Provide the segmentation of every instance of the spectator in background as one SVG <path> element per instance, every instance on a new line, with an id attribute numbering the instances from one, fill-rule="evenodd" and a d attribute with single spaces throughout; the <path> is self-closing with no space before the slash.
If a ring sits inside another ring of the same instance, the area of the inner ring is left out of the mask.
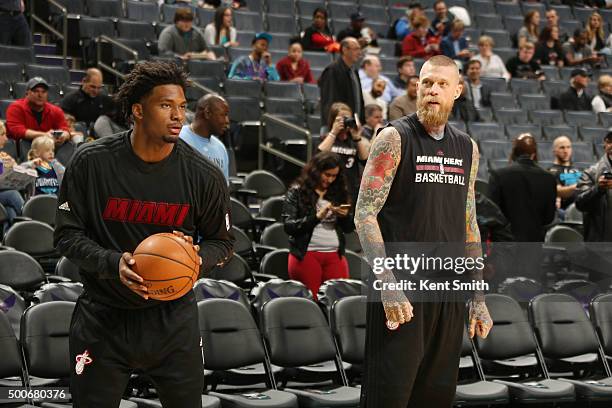
<path id="1" fill-rule="evenodd" d="M 606 40 L 604 29 L 604 25 L 602 16 L 597 12 L 593 12 L 590 16 L 586 25 L 586 38 L 587 44 L 591 49 L 593 51 L 597 52 L 604 48 Z"/>
<path id="2" fill-rule="evenodd" d="M 24 202 L 23 198 L 18 191 L 10 189 L 5 189 L 1 182 L 0 185 L 0 202 L 5 208 L 7 213 L 8 219 L 3 225 L 0 225 L 5 233 L 12 224 L 15 217 L 21 215 Z M 3 165 L 3 172 L 7 171 L 16 165 L 15 159 L 2 150 L 8 141 L 6 128 L 3 122 L 0 120 L 0 160 Z"/>
<path id="3" fill-rule="evenodd" d="M 506 67 L 512 78 L 545 80 L 545 76 L 540 66 L 536 61 L 534 57 L 535 51 L 535 47 L 533 43 L 529 42 L 523 42 L 519 49 L 518 54 L 508 60 Z"/>
<path id="4" fill-rule="evenodd" d="M 237 31 L 233 24 L 232 18 L 233 12 L 230 7 L 223 6 L 217 8 L 215 13 L 213 22 L 206 25 L 204 32 L 204 37 L 207 44 L 212 45 L 218 45 L 228 47 L 235 47 L 239 46 L 237 39 Z"/>
<path id="5" fill-rule="evenodd" d="M 602 58 L 598 57 L 586 43 L 587 41 L 587 33 L 585 29 L 581 28 L 578 28 L 574 31 L 573 42 L 569 41 L 563 45 L 563 50 L 565 54 L 566 61 L 568 66 L 586 65 L 593 66 L 597 66 L 602 60 Z"/>
<path id="6" fill-rule="evenodd" d="M 55 138 L 56 144 L 60 145 L 71 139 L 62 109 L 48 102 L 48 94 L 49 84 L 41 77 L 33 77 L 26 84 L 26 94 L 24 98 L 14 101 L 8 108 L 6 114 L 6 125 L 9 137 L 17 141 L 20 139 L 32 140 L 41 136 L 48 136 L 53 139 L 54 135 L 54 131 L 59 131 Z"/>
<path id="7" fill-rule="evenodd" d="M 473 58 L 481 63 L 481 75 L 484 77 L 500 77 L 509 80 L 510 76 L 502 59 L 498 55 L 493 53 L 494 42 L 492 38 L 485 35 L 480 37 L 478 43 L 479 53 Z"/>
<path id="8" fill-rule="evenodd" d="M 604 138 L 604 154 L 597 163 L 592 166 L 583 173 L 577 185 L 576 200 L 575 199 L 577 209 L 583 212 L 584 238 L 586 242 L 593 242 L 612 241 L 612 130 Z"/>
<path id="9" fill-rule="evenodd" d="M 395 120 L 413 113 L 417 111 L 416 101 L 417 103 L 417 92 L 419 77 L 414 75 L 409 78 L 406 90 L 406 94 L 398 97 L 394 99 L 389 108 L 388 117 L 389 121 Z"/>
<path id="10" fill-rule="evenodd" d="M 304 283 L 311 291 L 315 299 L 322 283 L 330 279 L 348 278 L 349 273 L 347 260 L 344 256 L 345 248 L 345 234 L 354 230 L 351 200 L 348 193 L 342 161 L 338 155 L 330 152 L 320 152 L 304 167 L 300 176 L 287 193 L 283 204 L 282 217 L 285 231 L 289 237 L 288 271 L 290 278 Z"/>
<path id="11" fill-rule="evenodd" d="M 408 9 L 406 11 L 406 15 L 402 17 L 395 22 L 394 27 L 395 39 L 401 41 L 409 34 L 414 30 L 413 22 L 417 17 L 425 15 L 423 7 L 420 3 L 416 2 L 410 4 Z"/>
<path id="12" fill-rule="evenodd" d="M 69 129 L 70 137 L 72 142 L 77 145 L 85 140 L 85 133 L 83 131 L 76 128 L 77 122 L 74 116 L 65 112 L 65 119 Z"/>
<path id="13" fill-rule="evenodd" d="M 287 56 L 278 61 L 276 65 L 276 69 L 280 77 L 280 80 L 294 82 L 301 84 L 306 83 L 315 83 L 310 67 L 309 62 L 303 58 L 303 52 L 302 45 L 299 39 L 293 39 L 290 44 Z"/>
<path id="14" fill-rule="evenodd" d="M 440 37 L 428 33 L 429 21 L 425 16 L 416 17 L 413 23 L 413 30 L 410 34 L 406 36 L 402 42 L 402 55 L 408 55 L 414 58 L 420 58 L 427 59 L 432 56 L 440 54 Z"/>
<path id="15" fill-rule="evenodd" d="M 244 0 L 207 0 L 201 1 L 203 0 L 198 0 L 198 6 L 206 8 L 216 8 L 220 7 L 222 3 L 231 5 L 232 9 L 237 9 L 242 8 L 247 6 L 247 2 Z M 194 0 L 181 0 L 187 3 L 190 3 Z"/>
<path id="16" fill-rule="evenodd" d="M 592 108 L 595 113 L 606 112 L 612 112 L 612 76 L 608 75 L 602 75 L 599 79 L 598 84 L 599 94 L 594 97 L 591 102 Z"/>
<path id="17" fill-rule="evenodd" d="M 365 109 L 366 122 L 362 130 L 362 136 L 366 138 L 371 141 L 376 135 L 378 130 L 384 126 L 384 122 L 383 111 L 381 107 L 377 104 L 366 104 Z"/>
<path id="18" fill-rule="evenodd" d="M 365 24 L 365 17 L 359 12 L 355 12 L 350 15 L 350 26 L 339 32 L 337 36 L 337 41 L 341 42 L 344 38 L 351 37 L 356 39 L 362 48 L 364 48 L 370 45 L 376 47 L 378 46 L 377 41 L 377 36 L 375 32 Z"/>
<path id="19" fill-rule="evenodd" d="M 32 143 L 30 151 L 28 153 L 28 162 L 22 163 L 24 167 L 35 169 L 38 174 L 35 184 L 34 195 L 47 194 L 58 195 L 59 189 L 65 170 L 64 166 L 55 158 L 55 142 L 52 137 L 47 136 L 43 136 L 35 139 Z"/>
<path id="20" fill-rule="evenodd" d="M 551 28 L 555 27 L 559 29 L 559 18 L 557 13 L 555 9 L 550 9 L 545 12 L 546 21 L 546 28 Z M 567 34 L 563 33 L 562 34 L 559 30 L 559 41 L 563 44 L 568 38 Z"/>
<path id="21" fill-rule="evenodd" d="M 388 105 L 383 96 L 386 86 L 386 81 L 381 78 L 376 78 L 372 83 L 371 90 L 363 92 L 364 102 L 365 106 L 370 105 L 378 105 L 382 109 L 382 113 L 383 119 L 387 119 L 387 109 Z M 367 119 L 367 111 L 366 113 L 366 121 Z"/>
<path id="22" fill-rule="evenodd" d="M 431 34 L 436 35 L 440 35 L 443 37 L 448 35 L 451 29 L 451 25 L 455 19 L 455 17 L 452 13 L 448 11 L 448 7 L 443 0 L 439 0 L 434 3 L 433 8 L 435 13 L 435 17 L 432 22 L 431 27 Z"/>
<path id="23" fill-rule="evenodd" d="M 180 8 L 176 10 L 174 17 L 174 24 L 163 29 L 158 40 L 158 48 L 160 56 L 175 56 L 183 60 L 196 59 L 194 58 L 205 59 L 214 59 L 216 58 L 213 52 L 208 50 L 204 35 L 200 29 L 193 26 L 194 15 L 190 8 Z"/>
<path id="24" fill-rule="evenodd" d="M 462 91 L 459 97 L 454 102 L 451 115 L 452 119 L 450 120 L 469 122 L 476 122 L 480 121 L 480 117 L 473 104 L 472 100 L 467 98 L 467 88 L 464 84 L 464 80 L 463 77 L 460 77 L 460 83 L 462 86 Z"/>
<path id="25" fill-rule="evenodd" d="M 370 92 L 374 80 L 378 79 L 382 79 L 386 84 L 383 96 L 382 97 L 384 101 L 388 104 L 396 97 L 402 94 L 404 91 L 396 89 L 391 80 L 387 77 L 381 74 L 382 70 L 382 66 L 378 57 L 374 55 L 367 55 L 363 58 L 359 72 L 359 75 L 363 92 L 365 93 Z"/>
<path id="26" fill-rule="evenodd" d="M 519 48 L 527 42 L 535 44 L 538 40 L 539 36 L 539 32 L 540 14 L 537 10 L 531 10 L 525 14 L 524 19 L 524 24 L 519 30 L 517 35 Z"/>
<path id="27" fill-rule="evenodd" d="M 558 136 L 553 142 L 553 151 L 554 157 L 553 166 L 548 169 L 555 176 L 557 184 L 557 208 L 563 211 L 574 202 L 574 194 L 576 189 L 577 183 L 581 176 L 581 171 L 575 167 L 572 162 L 572 144 L 570 139 L 566 136 Z M 564 219 L 562 211 L 559 218 Z"/>
<path id="28" fill-rule="evenodd" d="M 526 133 L 520 135 L 514 140 L 510 159 L 511 163 L 508 167 L 490 171 L 489 191 L 491 199 L 496 203 L 510 222 L 513 234 L 517 242 L 543 242 L 545 234 L 545 227 L 553 221 L 556 211 L 555 207 L 556 197 L 556 182 L 554 176 L 537 165 L 537 143 L 532 135 Z"/>
<path id="29" fill-rule="evenodd" d="M 534 59 L 541 65 L 550 65 L 559 67 L 563 67 L 564 65 L 565 54 L 559 38 L 559 26 L 548 27 L 547 25 L 540 34 L 539 41 L 537 44 Z"/>
<path id="30" fill-rule="evenodd" d="M 229 157 L 226 148 L 219 138 L 226 132 L 229 126 L 229 107 L 225 99 L 218 95 L 214 94 L 209 94 L 200 98 L 197 103 L 194 121 L 189 125 L 184 125 L 181 130 L 179 137 L 201 154 L 220 168 L 229 184 Z"/>
<path id="31" fill-rule="evenodd" d="M 558 109 L 578 111 L 579 110 L 588 111 L 592 110 L 592 96 L 587 94 L 586 89 L 590 81 L 590 74 L 586 69 L 581 68 L 572 69 L 569 89 L 559 96 Z"/>
<path id="32" fill-rule="evenodd" d="M 407 85 L 408 80 L 412 77 L 416 75 L 416 71 L 414 61 L 411 56 L 402 56 L 398 61 L 396 65 L 398 74 L 393 80 L 393 86 L 398 90 L 405 90 Z"/>
<path id="33" fill-rule="evenodd" d="M 353 206 L 358 195 L 361 178 L 359 167 L 359 162 L 363 163 L 368 157 L 370 145 L 369 141 L 362 136 L 362 127 L 354 119 L 353 113 L 349 106 L 343 103 L 334 103 L 329 110 L 328 127 L 331 131 L 321 139 L 318 149 L 320 151 L 330 151 L 336 153 L 341 157 L 346 173 L 349 194 Z"/>
<path id="34" fill-rule="evenodd" d="M 489 87 L 481 82 L 480 75 L 481 77 L 481 61 L 473 59 L 466 64 L 465 71 L 467 75 L 467 80 L 465 84 L 466 91 L 466 97 L 471 100 L 475 108 L 490 107 L 490 97 L 491 91 Z"/>
<path id="35" fill-rule="evenodd" d="M 70 92 L 61 100 L 60 107 L 67 113 L 73 115 L 77 122 L 83 122 L 88 127 L 95 122 L 100 115 L 109 109 L 113 102 L 111 97 L 101 92 L 104 88 L 102 72 L 96 68 L 89 68 L 86 72 L 85 76 L 82 80 L 81 87 L 77 90 Z"/>
<path id="36" fill-rule="evenodd" d="M 334 51 L 334 49 L 338 47 L 338 43 L 335 40 L 328 25 L 328 17 L 327 10 L 322 7 L 317 7 L 313 13 L 312 25 L 306 29 L 301 39 L 304 49 L 308 51 Z"/>
<path id="37" fill-rule="evenodd" d="M 25 5 L 23 0 L 0 0 L 0 44 L 14 46 L 30 47 L 32 44 L 31 32 L 26 19 L 23 13 L 25 10 Z"/>
<path id="38" fill-rule="evenodd" d="M 467 40 L 464 36 L 464 23 L 460 20 L 454 20 L 450 25 L 450 34 L 444 37 L 440 44 L 440 47 L 442 54 L 447 56 L 452 59 L 455 59 L 466 62 L 472 57 L 472 52 L 468 49 L 469 45 Z"/>
<path id="39" fill-rule="evenodd" d="M 119 112 L 116 106 L 112 106 L 111 108 L 99 117 L 96 121 L 94 125 L 94 132 L 95 138 L 107 137 L 126 131 L 128 127 L 124 120 L 118 112 Z"/>
<path id="40" fill-rule="evenodd" d="M 272 62 L 271 54 L 268 51 L 269 44 L 272 40 L 272 36 L 266 32 L 256 33 L 252 41 L 252 51 L 249 55 L 240 57 L 233 62 L 228 77 L 230 79 L 244 79 L 264 81 L 268 80 L 277 81 L 281 79 Z"/>
<path id="41" fill-rule="evenodd" d="M 361 121 L 365 121 L 362 88 L 358 74 L 353 66 L 359 61 L 361 54 L 361 48 L 356 38 L 348 37 L 341 42 L 340 57 L 325 68 L 318 81 L 318 85 L 320 89 L 321 101 L 321 123 L 327 123 L 331 106 L 337 102 L 341 102 L 349 106 L 350 110 L 356 113 Z"/>

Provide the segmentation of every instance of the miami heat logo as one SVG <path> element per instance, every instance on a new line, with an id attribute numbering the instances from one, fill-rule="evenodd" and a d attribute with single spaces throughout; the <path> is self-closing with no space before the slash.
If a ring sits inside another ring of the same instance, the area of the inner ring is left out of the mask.
<path id="1" fill-rule="evenodd" d="M 85 368 L 85 366 L 90 364 L 94 361 L 93 360 L 89 355 L 88 349 L 87 351 L 86 349 L 83 353 L 76 356 L 76 360 L 75 371 L 77 375 L 81 375 L 83 372 Z"/>

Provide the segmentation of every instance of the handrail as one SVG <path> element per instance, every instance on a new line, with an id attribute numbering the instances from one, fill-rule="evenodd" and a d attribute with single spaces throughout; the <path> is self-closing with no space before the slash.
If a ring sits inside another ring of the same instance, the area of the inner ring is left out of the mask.
<path id="1" fill-rule="evenodd" d="M 265 113 L 261 116 L 260 122 L 259 133 L 258 166 L 259 170 L 263 168 L 263 153 L 266 152 L 303 168 L 306 162 L 287 154 L 264 143 L 264 137 L 265 127 L 267 122 L 273 122 L 292 131 L 302 134 L 306 138 L 307 157 L 307 161 L 310 161 L 312 154 L 312 136 L 310 131 L 271 114 Z"/>
<path id="2" fill-rule="evenodd" d="M 96 57 L 98 67 L 104 70 L 109 72 L 123 80 L 125 79 L 126 75 L 107 64 L 101 61 L 101 51 L 100 42 L 107 42 L 124 50 L 130 53 L 134 56 L 134 61 L 138 62 L 139 55 L 137 51 L 116 40 L 109 37 L 105 35 L 101 35 L 95 39 L 98 44 L 97 49 L 97 59 Z"/>
<path id="3" fill-rule="evenodd" d="M 57 37 L 62 41 L 62 50 L 63 64 L 65 67 L 67 63 L 68 23 L 68 11 L 65 6 L 55 0 L 46 0 L 47 2 L 60 10 L 62 18 L 62 34 L 36 14 L 35 15 L 34 6 L 35 1 L 30 1 L 31 30 L 35 31 L 35 23 L 38 23 Z"/>
<path id="4" fill-rule="evenodd" d="M 206 94 L 217 94 L 219 93 L 191 79 L 190 81 L 190 85 L 195 87 L 196 88 L 197 88 Z"/>

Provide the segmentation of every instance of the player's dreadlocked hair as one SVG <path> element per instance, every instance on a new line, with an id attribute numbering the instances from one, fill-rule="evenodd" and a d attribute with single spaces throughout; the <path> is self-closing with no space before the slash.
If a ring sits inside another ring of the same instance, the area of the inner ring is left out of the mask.
<path id="1" fill-rule="evenodd" d="M 132 105 L 138 103 L 151 92 L 154 87 L 169 84 L 182 86 L 184 92 L 188 82 L 187 75 L 185 71 L 174 62 L 160 61 L 146 61 L 138 64 L 132 70 L 126 77 L 115 96 L 115 102 L 118 104 L 119 114 L 126 122 L 130 121 Z"/>

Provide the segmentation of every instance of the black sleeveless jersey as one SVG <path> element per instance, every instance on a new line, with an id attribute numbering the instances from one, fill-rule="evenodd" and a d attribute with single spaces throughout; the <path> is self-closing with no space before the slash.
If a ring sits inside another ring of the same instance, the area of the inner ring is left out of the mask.
<path id="1" fill-rule="evenodd" d="M 394 180 L 386 201 L 378 216 L 378 220 L 385 243 L 420 242 L 427 242 L 431 243 L 448 242 L 464 243 L 466 238 L 466 206 L 473 150 L 472 141 L 468 135 L 447 124 L 444 131 L 444 137 L 440 140 L 436 140 L 429 135 L 419 121 L 415 113 L 391 122 L 390 125 L 398 131 L 401 138 L 401 157 Z"/>

